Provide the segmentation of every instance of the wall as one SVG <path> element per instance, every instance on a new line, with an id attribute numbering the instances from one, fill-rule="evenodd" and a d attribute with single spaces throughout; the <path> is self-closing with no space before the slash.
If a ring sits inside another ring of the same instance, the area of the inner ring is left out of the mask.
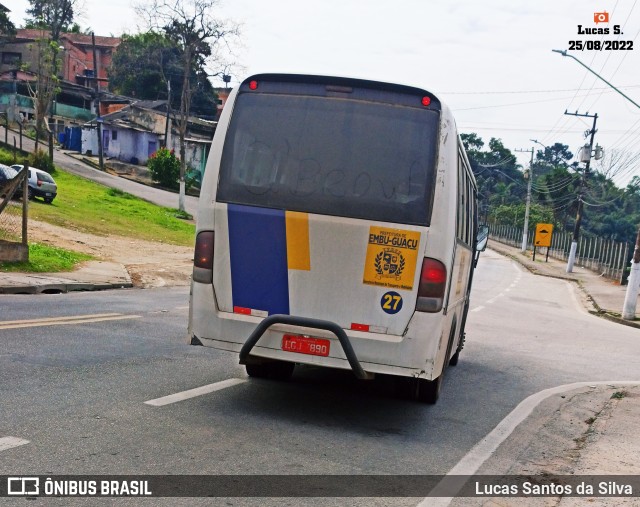
<path id="1" fill-rule="evenodd" d="M 103 148 L 107 157 L 114 158 L 127 163 L 133 163 L 132 159 L 137 159 L 139 165 L 144 165 L 148 159 L 149 142 L 156 143 L 156 150 L 159 145 L 157 134 L 128 129 L 120 128 L 113 126 L 105 125 L 103 128 L 103 140 L 105 135 L 109 135 L 108 147 L 103 142 Z M 113 139 L 113 132 L 117 131 L 117 139 Z"/>
<path id="2" fill-rule="evenodd" d="M 82 127 L 82 153 L 85 154 L 89 151 L 95 156 L 97 156 L 99 152 L 98 152 L 97 129 L 93 128 Z"/>

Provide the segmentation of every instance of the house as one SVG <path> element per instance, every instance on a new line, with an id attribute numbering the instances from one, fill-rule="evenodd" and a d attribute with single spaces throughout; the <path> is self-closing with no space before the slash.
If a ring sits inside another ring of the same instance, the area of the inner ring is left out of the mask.
<path id="1" fill-rule="evenodd" d="M 112 61 L 112 55 L 121 42 L 121 38 L 95 36 L 96 73 L 94 69 L 93 39 L 90 35 L 74 33 L 61 33 L 58 51 L 59 91 L 52 102 L 49 115 L 49 122 L 55 138 L 68 126 L 80 125 L 94 117 L 95 85 L 97 84 L 104 94 L 108 84 L 107 71 Z M 19 29 L 13 38 L 0 47 L 0 111 L 6 111 L 10 122 L 30 121 L 34 119 L 33 102 L 29 88 L 37 81 L 38 40 L 47 40 L 50 35 L 48 31 L 37 29 Z"/>
<path id="2" fill-rule="evenodd" d="M 150 156 L 158 149 L 167 145 L 179 154 L 179 136 L 175 126 L 169 130 L 166 101 L 139 101 L 122 107 L 101 117 L 101 131 L 104 156 L 132 164 L 146 164 Z M 186 140 L 186 164 L 201 175 L 204 171 L 206 159 L 215 128 L 216 123 L 191 117 L 189 121 Z M 94 154 L 98 153 L 97 124 L 96 119 L 84 125 L 82 136 L 82 152 Z"/>
<path id="3" fill-rule="evenodd" d="M 224 88 L 214 88 L 214 90 L 218 96 L 217 105 L 216 120 L 218 120 L 227 101 L 232 89 L 226 87 Z"/>
<path id="4" fill-rule="evenodd" d="M 59 65 L 59 74 L 60 79 L 86 87 L 93 87 L 96 79 L 100 88 L 106 90 L 108 86 L 107 70 L 111 64 L 113 54 L 121 42 L 121 37 L 109 37 L 95 36 L 95 50 L 97 73 L 94 67 L 93 44 L 93 36 L 77 33 L 61 33 L 57 57 L 60 58 Z M 32 71 L 37 71 L 37 49 L 34 44 L 39 40 L 47 40 L 50 36 L 49 31 L 38 29 L 18 29 L 15 37 L 0 48 L 0 74 L 17 69 L 26 68 Z"/>

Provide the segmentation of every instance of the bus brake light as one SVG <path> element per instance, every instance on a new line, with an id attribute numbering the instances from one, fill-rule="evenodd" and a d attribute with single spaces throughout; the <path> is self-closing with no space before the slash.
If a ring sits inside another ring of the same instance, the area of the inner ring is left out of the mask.
<path id="1" fill-rule="evenodd" d="M 256 90 L 258 87 L 258 82 L 254 80 L 251 80 L 249 84 L 249 89 L 252 90 Z"/>
<path id="2" fill-rule="evenodd" d="M 422 99 L 422 105 L 426 107 L 430 105 L 431 102 L 431 98 L 427 96 L 424 96 Z"/>
<path id="3" fill-rule="evenodd" d="M 418 296 L 416 310 L 424 312 L 439 312 L 442 308 L 447 278 L 446 268 L 443 263 L 435 259 L 429 258 L 425 258 L 423 261 L 418 290 Z"/>
<path id="4" fill-rule="evenodd" d="M 213 270 L 214 243 L 215 235 L 214 231 L 202 231 L 197 234 L 194 255 L 194 260 L 193 279 L 195 282 L 206 283 L 211 283 Z"/>

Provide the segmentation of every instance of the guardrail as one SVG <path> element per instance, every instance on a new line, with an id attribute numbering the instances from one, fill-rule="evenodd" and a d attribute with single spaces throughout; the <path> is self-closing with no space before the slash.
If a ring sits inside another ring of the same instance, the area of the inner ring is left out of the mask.
<path id="1" fill-rule="evenodd" d="M 593 236 L 587 236 L 583 234 L 579 240 L 576 254 L 575 265 L 589 269 L 598 273 L 607 278 L 619 281 L 622 285 L 626 285 L 631 257 L 633 253 L 632 245 L 628 242 L 618 242 L 611 239 Z M 490 230 L 490 239 L 518 247 L 522 247 L 522 229 L 514 226 L 497 224 L 489 224 Z M 552 238 L 551 246 L 548 250 L 549 256 L 561 260 L 568 260 L 573 233 L 564 231 L 554 231 Z M 533 245 L 535 229 L 531 229 L 528 233 L 528 239 L 527 250 L 533 250 Z M 547 255 L 547 247 L 538 247 L 538 251 L 541 256 Z"/>

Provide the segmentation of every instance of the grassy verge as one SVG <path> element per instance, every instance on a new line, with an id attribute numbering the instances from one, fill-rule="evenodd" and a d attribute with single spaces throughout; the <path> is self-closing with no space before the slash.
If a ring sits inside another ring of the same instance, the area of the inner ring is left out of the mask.
<path id="1" fill-rule="evenodd" d="M 157 206 L 127 193 L 101 185 L 58 169 L 53 175 L 58 187 L 58 195 L 51 205 L 39 200 L 29 202 L 29 218 L 96 235 L 116 235 L 185 246 L 193 246 L 195 230 L 193 223 L 185 221 L 186 214 L 174 209 Z M 29 245 L 30 259 L 28 263 L 0 263 L 0 271 L 9 272 L 48 272 L 71 271 L 77 263 L 93 258 L 89 255 L 34 243 Z"/>
<path id="2" fill-rule="evenodd" d="M 58 169 L 53 175 L 58 187 L 58 195 L 51 205 L 46 204 L 39 200 L 31 201 L 29 215 L 33 219 L 98 235 L 117 235 L 186 246 L 193 245 L 195 228 L 193 224 L 180 219 L 178 210 L 157 206 L 122 191 L 109 188 Z"/>
<path id="3" fill-rule="evenodd" d="M 92 259 L 90 255 L 35 243 L 29 245 L 29 262 L 12 263 L 0 262 L 0 271 L 5 272 L 60 272 L 73 270 L 77 263 Z"/>

